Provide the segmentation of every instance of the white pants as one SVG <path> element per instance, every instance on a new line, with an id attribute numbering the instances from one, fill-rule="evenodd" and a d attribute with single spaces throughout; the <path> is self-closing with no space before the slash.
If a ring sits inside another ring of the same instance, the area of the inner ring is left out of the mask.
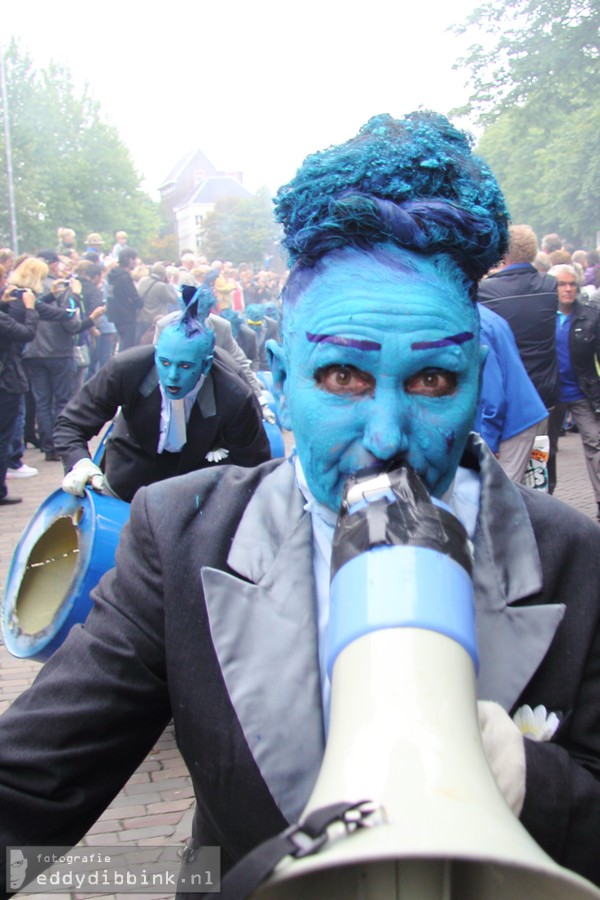
<path id="1" fill-rule="evenodd" d="M 498 460 L 510 479 L 516 483 L 523 483 L 524 476 L 536 436 L 548 433 L 548 416 L 538 423 L 500 443 L 498 456 Z"/>

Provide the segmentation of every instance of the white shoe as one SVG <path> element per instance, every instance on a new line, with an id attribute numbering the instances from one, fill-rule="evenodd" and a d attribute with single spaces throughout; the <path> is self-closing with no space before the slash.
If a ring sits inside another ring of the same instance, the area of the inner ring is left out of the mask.
<path id="1" fill-rule="evenodd" d="M 22 464 L 18 469 L 7 469 L 6 476 L 7 479 L 14 478 L 27 478 L 37 476 L 39 473 L 37 468 Z"/>

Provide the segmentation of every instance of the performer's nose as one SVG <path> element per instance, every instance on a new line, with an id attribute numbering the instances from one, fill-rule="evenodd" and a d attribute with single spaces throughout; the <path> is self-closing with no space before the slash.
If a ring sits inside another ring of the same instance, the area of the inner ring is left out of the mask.
<path id="1" fill-rule="evenodd" d="M 408 449 L 408 441 L 406 413 L 403 409 L 402 396 L 398 391 L 391 389 L 377 390 L 373 398 L 366 406 L 366 420 L 363 441 L 363 446 L 378 459 L 386 460 L 405 453 Z"/>

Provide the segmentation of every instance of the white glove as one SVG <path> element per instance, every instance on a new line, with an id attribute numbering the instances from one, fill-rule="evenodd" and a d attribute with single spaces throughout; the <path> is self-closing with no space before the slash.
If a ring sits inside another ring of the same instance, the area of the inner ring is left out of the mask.
<path id="1" fill-rule="evenodd" d="M 263 419 L 270 424 L 276 424 L 276 418 L 275 414 L 269 405 L 270 402 L 274 402 L 273 394 L 269 391 L 263 389 L 259 398 L 262 410 Z"/>
<path id="2" fill-rule="evenodd" d="M 276 424 L 276 417 L 274 411 L 267 405 L 262 406 L 262 411 L 263 419 L 267 422 L 272 425 Z"/>
<path id="3" fill-rule="evenodd" d="M 525 799 L 525 775 L 526 767 L 524 739 L 516 724 L 499 704 L 488 701 L 478 701 L 479 722 L 484 749 L 489 766 L 506 801 L 516 815 L 520 814 Z"/>
<path id="4" fill-rule="evenodd" d="M 104 476 L 100 468 L 96 465 L 88 458 L 82 458 L 73 467 L 64 477 L 62 483 L 62 489 L 68 493 L 77 496 L 84 496 L 84 491 L 87 484 L 90 484 L 93 489 L 100 492 L 103 488 Z"/>
<path id="5" fill-rule="evenodd" d="M 205 458 L 210 462 L 214 462 L 218 463 L 225 459 L 229 456 L 229 450 L 225 448 L 218 448 L 208 452 Z"/>

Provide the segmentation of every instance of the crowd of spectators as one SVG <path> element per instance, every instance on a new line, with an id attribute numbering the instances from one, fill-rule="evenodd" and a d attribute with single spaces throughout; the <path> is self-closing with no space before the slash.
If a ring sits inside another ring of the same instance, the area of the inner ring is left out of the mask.
<path id="1" fill-rule="evenodd" d="M 528 457 L 538 436 L 549 435 L 547 489 L 552 494 L 557 484 L 556 456 L 559 436 L 569 428 L 580 432 L 588 473 L 600 516 L 600 258 L 597 250 L 577 250 L 555 233 L 543 236 L 540 251 L 534 230 L 529 225 L 512 225 L 509 230 L 509 247 L 502 262 L 479 283 L 478 298 L 481 307 L 502 317 L 511 329 L 519 356 L 541 403 L 537 413 L 525 416 L 521 393 L 499 398 L 498 384 L 507 383 L 507 379 L 495 378 L 491 392 L 484 373 L 482 402 L 484 406 L 483 414 L 480 406 L 480 431 L 512 478 L 514 471 L 519 473 L 513 480 L 522 481 L 522 461 Z M 503 456 L 503 440 L 511 456 Z"/>
<path id="2" fill-rule="evenodd" d="M 214 315 L 224 316 L 217 329 L 217 344 L 232 352 L 239 364 L 248 370 L 250 384 L 258 395 L 261 386 L 252 373 L 267 367 L 264 346 L 266 338 L 278 335 L 279 300 L 282 278 L 271 270 L 256 271 L 251 264 L 212 261 L 185 249 L 178 260 L 143 261 L 129 244 L 126 231 L 116 231 L 114 244 L 108 253 L 101 233 L 89 233 L 78 252 L 75 232 L 69 228 L 58 228 L 56 247 L 16 256 L 10 249 L 0 249 L 0 403 L 5 411 L 0 439 L 0 506 L 21 501 L 8 493 L 6 479 L 34 477 L 40 470 L 23 462 L 23 453 L 28 444 L 38 447 L 47 463 L 61 460 L 52 441 L 57 415 L 85 382 L 101 369 L 116 352 L 153 343 L 158 319 L 181 308 L 181 288 L 208 285 L 215 295 Z"/>

